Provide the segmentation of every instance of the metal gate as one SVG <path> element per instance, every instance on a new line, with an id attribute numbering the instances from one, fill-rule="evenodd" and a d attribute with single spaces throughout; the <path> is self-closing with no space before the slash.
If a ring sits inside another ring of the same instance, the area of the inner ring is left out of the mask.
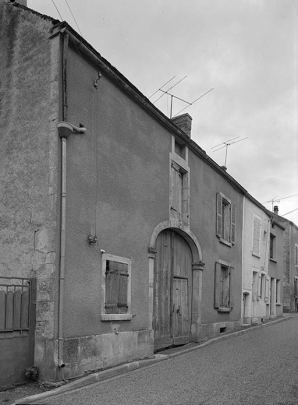
<path id="1" fill-rule="evenodd" d="M 8 387 L 20 382 L 25 380 L 25 368 L 34 364 L 34 343 L 35 321 L 36 279 L 3 277 L 0 276 L 0 351 L 1 355 L 0 368 L 0 388 Z"/>

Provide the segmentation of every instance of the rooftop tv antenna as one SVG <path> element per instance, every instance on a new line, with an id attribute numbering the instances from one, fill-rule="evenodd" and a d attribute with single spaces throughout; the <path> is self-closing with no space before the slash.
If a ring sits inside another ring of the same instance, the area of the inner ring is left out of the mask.
<path id="1" fill-rule="evenodd" d="M 163 94 L 153 102 L 155 103 L 160 99 L 166 94 L 170 96 L 171 97 L 170 112 L 170 118 L 174 117 L 173 116 L 173 98 L 177 99 L 187 104 L 189 104 L 188 105 L 177 113 L 176 112 L 175 116 L 179 114 L 187 108 L 192 105 L 201 98 L 213 90 L 214 88 L 211 89 L 193 101 L 189 102 L 181 98 L 180 98 L 169 92 L 172 89 L 185 79 L 188 76 L 185 76 L 181 79 L 175 84 L 168 89 L 166 90 L 161 89 L 177 76 L 173 76 L 172 78 L 163 85 L 155 92 L 149 97 L 149 99 L 155 95 L 160 90 Z"/>
<path id="2" fill-rule="evenodd" d="M 286 199 L 298 196 L 298 194 L 294 194 L 296 195 L 293 195 L 281 198 L 277 198 L 277 196 L 273 197 L 272 199 L 265 202 L 264 203 L 264 204 L 268 203 L 272 203 L 272 213 L 274 210 L 274 203 L 280 203 L 280 201 Z"/>
<path id="3" fill-rule="evenodd" d="M 244 140 L 248 138 L 249 137 L 241 138 L 243 139 L 238 139 L 239 137 L 240 136 L 233 138 L 229 140 L 222 142 L 222 143 L 215 146 L 210 149 L 218 148 L 212 151 L 215 152 L 221 149 L 226 148 L 225 159 L 225 165 L 223 166 L 227 167 L 227 157 L 228 147 L 233 144 Z"/>

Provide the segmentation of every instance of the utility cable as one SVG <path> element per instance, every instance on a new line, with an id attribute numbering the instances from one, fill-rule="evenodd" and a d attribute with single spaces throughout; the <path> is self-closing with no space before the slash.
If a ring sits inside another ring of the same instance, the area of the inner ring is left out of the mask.
<path id="1" fill-rule="evenodd" d="M 67 0 L 65 0 L 66 3 L 70 11 L 76 25 L 81 35 L 82 36 L 83 36 L 81 31 L 75 18 L 70 6 L 69 5 Z"/>
<path id="2" fill-rule="evenodd" d="M 295 209 L 285 214 L 281 215 L 282 216 L 288 215 L 289 214 L 297 210 L 298 210 L 298 208 Z"/>
<path id="3" fill-rule="evenodd" d="M 63 21 L 63 18 L 60 13 L 58 8 L 55 3 L 54 0 L 52 0 L 52 2 L 56 9 L 62 21 Z"/>

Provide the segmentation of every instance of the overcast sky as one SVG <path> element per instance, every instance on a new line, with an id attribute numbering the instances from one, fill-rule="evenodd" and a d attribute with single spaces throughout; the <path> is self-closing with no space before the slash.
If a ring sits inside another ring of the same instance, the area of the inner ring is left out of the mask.
<path id="1" fill-rule="evenodd" d="M 192 139 L 197 143 L 220 165 L 225 164 L 225 148 L 214 152 L 212 147 L 234 138 L 247 138 L 228 147 L 227 162 L 228 172 L 261 203 L 280 199 L 278 212 L 282 215 L 297 209 L 285 217 L 298 225 L 298 197 L 284 198 L 298 193 L 298 127 L 297 123 L 298 101 L 297 94 L 298 64 L 297 60 L 298 10 L 298 0 L 95 0 L 67 0 L 75 19 L 75 23 L 66 0 L 28 0 L 28 7 L 61 20 L 55 5 L 64 19 L 77 31 L 105 58 L 135 85 L 148 98 L 175 75 L 173 80 L 162 89 L 167 90 L 185 76 L 184 80 L 169 92 L 191 103 L 210 89 L 214 89 L 184 111 L 192 116 Z M 166 114 L 170 115 L 170 96 L 164 96 L 154 104 Z M 173 98 L 173 116 L 188 105 Z M 154 102 L 162 94 L 159 90 L 150 100 Z M 272 203 L 265 203 L 266 208 L 272 209 Z"/>

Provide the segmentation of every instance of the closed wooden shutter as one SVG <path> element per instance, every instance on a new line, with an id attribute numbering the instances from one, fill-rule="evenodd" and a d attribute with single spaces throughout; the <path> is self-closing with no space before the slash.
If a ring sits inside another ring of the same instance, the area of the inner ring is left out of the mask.
<path id="1" fill-rule="evenodd" d="M 235 269 L 234 267 L 230 267 L 229 269 L 230 287 L 230 300 L 229 307 L 232 309 L 234 307 L 235 283 Z"/>
<path id="2" fill-rule="evenodd" d="M 127 303 L 127 294 L 128 272 L 128 264 L 120 263 L 115 261 L 107 260 L 106 263 L 106 291 L 105 308 L 105 312 L 108 314 L 127 313 L 128 306 Z"/>
<path id="3" fill-rule="evenodd" d="M 172 195 L 171 202 L 171 215 L 175 218 L 180 222 L 182 221 L 183 201 L 183 174 L 179 165 L 172 161 L 171 168 L 171 197 Z"/>
<path id="4" fill-rule="evenodd" d="M 222 197 L 220 193 L 217 193 L 217 212 L 216 229 L 216 234 L 218 237 L 222 237 Z"/>
<path id="5" fill-rule="evenodd" d="M 259 249 L 260 243 L 260 234 L 261 222 L 259 218 L 255 217 L 254 216 L 253 227 L 253 247 L 252 249 L 254 253 L 259 254 L 259 253 L 260 247 Z"/>
<path id="6" fill-rule="evenodd" d="M 234 204 L 232 204 L 231 207 L 231 242 L 234 243 L 236 242 L 236 208 Z"/>
<path id="7" fill-rule="evenodd" d="M 118 306 L 118 313 L 127 313 L 128 309 L 127 296 L 128 276 L 128 265 L 123 263 L 120 263 L 119 280 L 118 302 L 117 304 Z"/>
<path id="8" fill-rule="evenodd" d="M 265 293 L 265 300 L 268 301 L 269 297 L 269 291 L 270 281 L 270 277 L 268 276 L 266 276 L 266 280 Z"/>
<path id="9" fill-rule="evenodd" d="M 259 272 L 258 279 L 258 297 L 257 299 L 259 300 L 261 296 L 262 292 L 262 277 L 260 273 Z"/>
<path id="10" fill-rule="evenodd" d="M 294 297 L 297 298 L 298 296 L 298 280 L 296 277 L 294 280 Z"/>
<path id="11" fill-rule="evenodd" d="M 215 272 L 214 291 L 214 306 L 216 309 L 220 307 L 222 298 L 221 297 L 221 264 L 217 262 L 215 264 Z"/>

